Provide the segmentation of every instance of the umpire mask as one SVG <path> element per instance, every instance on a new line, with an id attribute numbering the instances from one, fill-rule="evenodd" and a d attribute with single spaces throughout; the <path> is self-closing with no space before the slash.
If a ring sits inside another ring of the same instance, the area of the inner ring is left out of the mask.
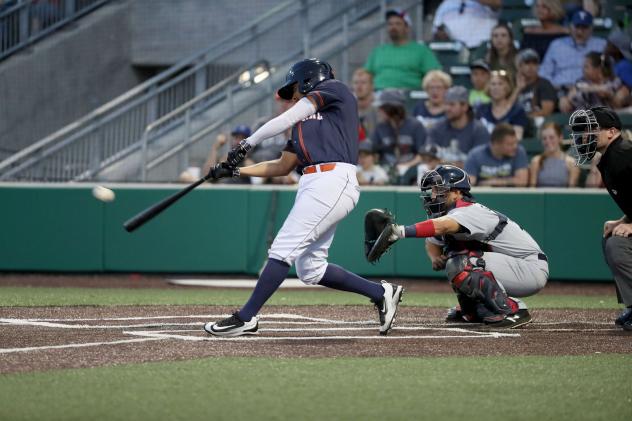
<path id="1" fill-rule="evenodd" d="M 598 137 L 600 130 L 600 126 L 592 110 L 587 110 L 581 109 L 574 112 L 569 119 L 569 125 L 571 130 L 572 146 L 575 153 L 576 165 L 578 166 L 586 163 L 592 160 L 597 150 Z"/>

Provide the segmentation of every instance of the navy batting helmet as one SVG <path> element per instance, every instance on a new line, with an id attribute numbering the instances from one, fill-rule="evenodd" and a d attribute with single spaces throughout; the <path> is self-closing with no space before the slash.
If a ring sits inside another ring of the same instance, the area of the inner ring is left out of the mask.
<path id="1" fill-rule="evenodd" d="M 295 63 L 290 69 L 287 74 L 285 84 L 276 93 L 283 99 L 288 100 L 292 99 L 293 93 L 293 85 L 298 83 L 298 90 L 301 94 L 305 94 L 311 91 L 321 82 L 328 79 L 334 79 L 334 75 L 331 66 L 327 63 L 314 58 L 310 58 Z"/>
<path id="2" fill-rule="evenodd" d="M 447 193 L 452 190 L 458 190 L 469 194 L 471 187 L 468 174 L 462 169 L 452 165 L 441 165 L 434 170 L 427 172 L 422 178 L 420 183 L 421 197 L 423 201 L 423 205 L 429 217 L 434 218 L 445 215 L 448 211 L 446 204 L 447 197 Z"/>

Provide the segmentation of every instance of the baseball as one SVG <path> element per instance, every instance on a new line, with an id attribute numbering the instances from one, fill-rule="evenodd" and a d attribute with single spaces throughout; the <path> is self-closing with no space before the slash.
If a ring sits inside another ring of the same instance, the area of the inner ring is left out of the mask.
<path id="1" fill-rule="evenodd" d="M 96 186 L 92 189 L 92 193 L 95 198 L 101 201 L 106 202 L 110 202 L 114 200 L 115 198 L 115 194 L 112 190 L 102 186 Z"/>

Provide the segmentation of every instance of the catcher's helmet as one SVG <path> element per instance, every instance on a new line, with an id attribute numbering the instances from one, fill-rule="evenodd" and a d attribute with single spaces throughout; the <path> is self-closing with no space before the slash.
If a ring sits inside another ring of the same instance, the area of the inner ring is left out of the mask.
<path id="1" fill-rule="evenodd" d="M 452 190 L 459 190 L 463 192 L 469 193 L 471 186 L 468 174 L 462 169 L 452 165 L 441 165 L 434 170 L 427 172 L 422 178 L 420 183 L 421 195 L 424 208 L 430 218 L 436 218 L 444 215 L 449 211 L 446 205 L 447 193 Z"/>
<path id="2" fill-rule="evenodd" d="M 289 100 L 293 97 L 293 85 L 298 83 L 298 91 L 303 94 L 310 92 L 321 82 L 328 79 L 334 79 L 334 75 L 331 66 L 327 63 L 314 58 L 310 58 L 295 63 L 290 69 L 287 74 L 285 84 L 276 92 L 282 99 Z"/>

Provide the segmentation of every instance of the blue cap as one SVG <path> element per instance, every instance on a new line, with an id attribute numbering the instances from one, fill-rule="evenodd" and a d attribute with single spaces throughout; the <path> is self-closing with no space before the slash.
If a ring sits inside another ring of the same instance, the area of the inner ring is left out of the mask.
<path id="1" fill-rule="evenodd" d="M 577 10 L 573 15 L 571 21 L 572 25 L 577 26 L 592 26 L 593 22 L 593 16 L 588 12 L 584 10 Z"/>
<path id="2" fill-rule="evenodd" d="M 242 135 L 246 137 L 248 137 L 251 135 L 251 131 L 249 127 L 245 125 L 238 125 L 231 131 L 231 135 Z"/>

